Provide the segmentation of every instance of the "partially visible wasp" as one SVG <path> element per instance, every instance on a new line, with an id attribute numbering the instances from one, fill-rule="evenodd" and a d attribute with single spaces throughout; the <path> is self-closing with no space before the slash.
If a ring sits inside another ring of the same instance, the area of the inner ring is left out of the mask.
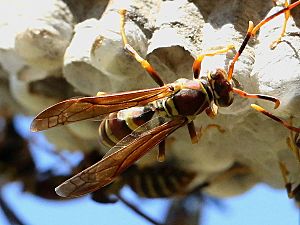
<path id="1" fill-rule="evenodd" d="M 289 176 L 290 174 L 289 170 L 288 170 L 286 165 L 283 161 L 279 161 L 279 165 L 284 181 L 286 190 L 287 190 L 288 197 L 295 200 L 299 208 L 300 206 L 300 184 L 294 185 L 294 183 L 290 180 Z"/>
<path id="2" fill-rule="evenodd" d="M 36 167 L 29 148 L 29 144 L 27 140 L 20 135 L 16 130 L 14 124 L 13 118 L 3 118 L 2 116 L 3 122 L 3 126 L 1 130 L 0 139 L 0 168 L 2 179 L 8 182 L 14 181 L 20 179 L 26 182 L 30 181 L 36 172 Z"/>
<path id="3" fill-rule="evenodd" d="M 3 127 L 0 133 L 0 162 L 1 180 L 2 182 L 0 188 L 2 188 L 6 183 L 15 182 L 15 181 L 20 182 L 23 187 L 23 191 L 31 193 L 42 198 L 54 200 L 61 199 L 59 196 L 57 196 L 53 190 L 56 186 L 65 180 L 69 176 L 64 176 L 56 175 L 50 171 L 40 171 L 37 167 L 33 157 L 30 149 L 30 145 L 34 141 L 21 136 L 15 127 L 15 122 L 13 117 L 1 117 L 3 120 Z"/>
<path id="4" fill-rule="evenodd" d="M 95 201 L 101 203 L 114 203 L 119 200 L 120 200 L 139 215 L 143 217 L 153 224 L 157 225 L 162 224 L 142 212 L 141 209 L 126 200 L 120 193 L 121 189 L 125 186 L 129 186 L 138 196 L 149 199 L 160 198 L 165 198 L 172 199 L 176 203 L 175 207 L 169 209 L 169 213 L 164 224 L 168 224 L 176 219 L 179 223 L 175 224 L 191 224 L 191 222 L 197 218 L 198 213 L 191 215 L 195 212 L 199 212 L 200 208 L 198 206 L 205 204 L 205 200 L 211 200 L 210 197 L 204 194 L 206 188 L 216 185 L 220 185 L 223 181 L 236 179 L 241 180 L 244 176 L 248 176 L 252 172 L 250 168 L 239 163 L 235 163 L 228 169 L 215 175 L 199 184 L 194 187 L 191 187 L 192 182 L 195 180 L 196 174 L 195 172 L 178 167 L 178 162 L 159 163 L 141 167 L 140 165 L 133 165 L 117 178 L 116 181 L 92 193 L 91 198 Z M 100 157 L 98 151 L 90 152 L 84 158 L 84 163 L 77 168 L 80 169 L 83 164 L 85 166 Z M 183 223 L 183 221 L 190 221 L 190 223 Z M 194 201 L 194 205 L 190 203 Z"/>
<path id="5" fill-rule="evenodd" d="M 214 198 L 210 196 L 206 193 L 206 188 L 212 187 L 215 185 L 219 186 L 225 183 L 223 182 L 231 182 L 242 181 L 250 175 L 252 177 L 253 171 L 249 167 L 236 162 L 231 167 L 224 171 L 218 173 L 210 177 L 192 189 L 188 191 L 184 197 L 174 198 L 171 206 L 168 212 L 165 223 L 167 225 L 173 225 L 177 224 L 184 225 L 198 224 L 201 219 L 201 210 L 206 204 L 210 202 L 220 206 L 222 204 L 221 200 Z"/>
<path id="6" fill-rule="evenodd" d="M 164 155 L 165 139 L 176 130 L 186 124 L 193 144 L 199 140 L 193 121 L 198 115 L 205 111 L 209 117 L 214 118 L 217 114 L 218 107 L 227 107 L 231 105 L 236 94 L 244 98 L 251 98 L 267 100 L 275 103 L 275 109 L 279 106 L 280 102 L 276 97 L 258 94 L 250 94 L 233 86 L 232 79 L 235 63 L 241 55 L 249 40 L 263 25 L 280 14 L 288 12 L 300 4 L 299 0 L 265 19 L 255 26 L 250 20 L 246 36 L 241 46 L 231 62 L 228 71 L 220 69 L 208 74 L 206 78 L 200 78 L 201 63 L 205 57 L 225 53 L 233 49 L 232 45 L 214 52 L 201 55 L 196 58 L 192 67 L 194 76 L 192 80 L 181 78 L 173 83 L 165 84 L 149 62 L 143 58 L 128 44 L 124 29 L 126 10 L 120 10 L 121 20 L 121 33 L 125 50 L 136 59 L 160 87 L 148 89 L 110 94 L 101 93 L 97 96 L 65 100 L 45 110 L 35 117 L 31 125 L 31 130 L 35 132 L 61 125 L 96 117 L 104 119 L 103 123 L 110 124 L 103 134 L 109 134 L 108 141 L 117 136 L 115 146 L 110 149 L 103 159 L 65 182 L 56 188 L 57 194 L 63 197 L 77 197 L 94 191 L 112 182 L 123 172 L 155 146 L 159 144 L 159 155 Z M 250 104 L 253 108 L 280 123 L 287 128 L 296 132 L 300 132 L 299 128 L 294 127 L 255 104 Z M 114 128 L 108 131 L 108 127 Z"/>
<path id="7" fill-rule="evenodd" d="M 66 200 L 58 196 L 54 191 L 55 187 L 72 175 L 74 175 L 86 168 L 92 165 L 101 159 L 103 155 L 99 154 L 99 149 L 94 149 L 89 152 L 84 154 L 82 159 L 77 165 L 70 168 L 70 173 L 64 175 L 60 175 L 51 170 L 43 171 L 39 171 L 33 158 L 30 149 L 30 144 L 35 144 L 33 140 L 22 137 L 15 128 L 15 122 L 12 117 L 6 118 L 3 118 L 3 126 L 0 132 L 0 161 L 1 179 L 7 183 L 14 182 L 19 182 L 22 186 L 24 192 L 29 193 L 41 198 L 51 200 Z M 174 197 L 184 195 L 187 191 L 187 187 L 193 180 L 196 174 L 195 172 L 185 170 L 170 164 L 153 165 L 153 167 L 140 167 L 133 165 L 120 176 L 117 179 L 117 181 L 99 190 L 92 193 L 91 198 L 95 201 L 101 203 L 113 203 L 120 200 L 129 207 L 134 209 L 134 211 L 154 224 L 159 224 L 125 199 L 119 192 L 125 186 L 129 186 L 138 196 L 148 198 L 161 198 Z M 7 218 L 13 224 L 23 224 L 22 220 L 14 213 L 13 209 L 9 207 L 4 198 L 0 195 L 0 208 L 4 211 Z M 59 153 L 53 152 L 57 158 Z M 59 158 L 65 161 L 65 158 Z"/>
<path id="8" fill-rule="evenodd" d="M 285 17 L 284 24 L 283 24 L 281 33 L 277 39 L 271 43 L 270 48 L 273 49 L 281 42 L 282 36 L 283 38 L 286 32 L 287 22 L 290 16 L 290 10 L 286 10 L 288 11 L 285 11 Z M 285 2 L 280 4 L 281 3 L 277 3 L 278 0 L 272 0 L 272 1 L 275 6 L 282 5 L 284 7 L 289 7 L 289 5 L 288 0 L 285 0 Z"/>
<path id="9" fill-rule="evenodd" d="M 299 132 L 296 132 L 290 131 L 290 133 L 289 137 L 287 137 L 286 141 L 289 148 L 289 150 L 291 150 L 293 154 L 294 154 L 300 164 L 300 141 Z M 291 120 L 290 124 L 292 124 L 292 117 Z"/>
<path id="10" fill-rule="evenodd" d="M 121 195 L 121 189 L 125 186 L 129 186 L 138 196 L 149 199 L 158 198 L 180 198 L 189 193 L 189 186 L 194 180 L 196 173 L 191 171 L 180 168 L 176 164 L 169 163 L 157 164 L 159 165 L 143 166 L 133 165 L 130 167 L 122 174 L 116 178 L 115 182 L 112 183 L 92 193 L 91 194 L 91 199 L 97 202 L 106 204 L 110 203 L 114 203 L 120 200 L 123 204 L 154 225 L 160 225 L 161 223 L 152 218 L 141 210 L 142 209 L 133 204 Z M 74 173 L 88 167 L 101 159 L 101 155 L 97 149 L 85 154 L 83 159 L 72 173 Z"/>
<path id="11" fill-rule="evenodd" d="M 300 207 L 300 184 L 294 185 L 293 181 L 291 181 L 290 174 L 285 162 L 281 159 L 279 162 L 279 168 L 280 168 L 287 192 L 289 198 L 294 199 L 299 207 Z M 295 166 L 297 170 L 298 168 L 298 172 L 300 175 L 300 143 L 299 132 L 294 132 L 290 131 L 290 135 L 286 139 L 289 149 L 292 153 L 296 159 L 297 166 L 296 164 Z M 291 125 L 292 123 L 292 117 L 291 119 Z"/>
<path id="12" fill-rule="evenodd" d="M 22 186 L 22 191 L 31 193 L 36 196 L 47 199 L 56 200 L 63 199 L 55 194 L 54 188 L 66 179 L 69 176 L 57 176 L 49 172 L 42 172 L 38 170 L 30 149 L 31 140 L 21 136 L 15 126 L 16 122 L 11 114 L 4 114 L 0 113 L 0 163 L 1 179 L 0 190 L 10 183 L 17 182 Z M 6 218 L 10 224 L 20 225 L 24 225 L 22 219 L 16 214 L 11 206 L 7 202 L 3 192 L 0 192 L 0 208 L 3 212 Z"/>
<path id="13" fill-rule="evenodd" d="M 114 196 L 119 196 L 119 191 L 125 186 L 129 186 L 139 197 L 152 198 L 163 198 L 183 196 L 188 192 L 188 187 L 196 176 L 196 172 L 183 169 L 170 162 L 161 164 L 144 166 L 132 165 L 112 183 L 92 193 L 92 199 L 101 203 L 114 203 L 119 198 L 114 198 Z M 80 171 L 92 165 L 101 159 L 101 156 L 97 150 L 95 150 L 85 154 L 84 159 L 76 168 L 72 173 L 76 174 L 76 171 Z"/>
<path id="14" fill-rule="evenodd" d="M 22 186 L 23 191 L 44 199 L 51 200 L 66 200 L 58 196 L 54 191 L 55 187 L 71 176 L 79 172 L 100 160 L 102 157 L 97 148 L 90 152 L 85 154 L 79 164 L 71 168 L 70 174 L 62 175 L 57 175 L 54 171 L 48 170 L 43 172 L 39 171 L 33 158 L 30 149 L 30 144 L 34 144 L 34 141 L 23 137 L 19 134 L 15 127 L 15 122 L 12 117 L 7 118 L 3 118 L 3 126 L 0 132 L 0 159 L 1 181 L 6 183 L 19 182 Z M 114 203 L 119 199 L 127 206 L 134 209 L 137 214 L 154 224 L 159 224 L 139 209 L 130 203 L 123 197 L 119 193 L 122 187 L 129 185 L 139 196 L 143 196 L 149 198 L 176 196 L 184 193 L 188 184 L 193 180 L 195 173 L 174 167 L 165 165 L 164 167 L 158 167 L 153 170 L 149 167 L 143 168 L 139 168 L 134 166 L 123 174 L 124 176 L 118 178 L 118 181 L 91 194 L 92 199 L 100 203 Z M 10 223 L 13 224 L 23 225 L 23 222 L 9 205 L 0 192 L 0 208 L 4 213 Z M 155 178 L 156 174 L 158 177 L 157 181 Z M 0 188 L 4 187 L 3 183 Z M 113 198 L 114 195 L 118 198 Z"/>

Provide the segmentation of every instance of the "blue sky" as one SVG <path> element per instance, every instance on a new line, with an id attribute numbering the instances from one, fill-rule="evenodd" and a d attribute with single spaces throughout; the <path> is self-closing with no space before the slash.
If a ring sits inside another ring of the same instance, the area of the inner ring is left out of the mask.
<path id="1" fill-rule="evenodd" d="M 105 205 L 95 203 L 87 197 L 70 201 L 63 202 L 47 201 L 22 192 L 19 185 L 15 183 L 4 188 L 4 193 L 8 202 L 16 211 L 26 224 L 35 225 L 109 225 L 113 224 L 148 225 L 149 223 L 135 214 L 121 203 Z M 243 195 L 228 199 L 222 202 L 225 207 L 220 208 L 212 204 L 207 205 L 203 212 L 204 216 L 204 220 L 203 225 L 251 225 L 295 225 L 299 224 L 299 212 L 292 201 L 287 198 L 285 191 L 281 190 L 274 190 L 264 185 L 259 185 Z M 165 213 L 168 202 L 160 200 L 138 200 L 131 191 L 125 190 L 123 194 L 129 199 L 133 201 L 152 217 L 161 221 Z M 9 225 L 3 218 L 0 218 L 0 224 Z"/>

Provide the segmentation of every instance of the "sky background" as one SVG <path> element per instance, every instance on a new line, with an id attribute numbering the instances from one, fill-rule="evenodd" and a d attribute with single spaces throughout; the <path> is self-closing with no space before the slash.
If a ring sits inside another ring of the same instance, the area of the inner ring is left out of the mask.
<path id="1" fill-rule="evenodd" d="M 23 220 L 26 225 L 109 225 L 113 224 L 120 225 L 124 224 L 137 225 L 146 225 L 150 224 L 122 203 L 109 204 L 105 205 L 94 202 L 87 197 L 69 201 L 51 201 L 42 199 L 27 193 L 22 192 L 20 183 L 13 183 L 5 186 L 2 190 L 6 201 L 15 211 L 18 216 Z M 285 190 L 275 190 L 263 184 L 260 184 L 255 187 L 243 195 L 227 199 L 222 200 L 222 208 L 211 202 L 205 205 L 203 212 L 203 221 L 202 225 L 261 225 L 300 225 L 299 218 L 299 209 L 296 208 L 294 202 L 288 198 Z M 167 211 L 169 202 L 164 200 L 148 200 L 138 198 L 129 188 L 125 188 L 122 193 L 126 198 L 140 207 L 146 213 L 157 220 L 163 222 Z M 39 146 L 32 149 L 34 157 L 38 163 L 38 167 L 44 169 L 55 164 L 59 168 L 63 170 L 63 163 L 57 165 L 57 161 L 41 150 Z M 28 137 L 30 134 L 27 129 L 32 118 L 17 117 L 18 130 L 22 131 L 22 135 Z M 0 210 L 0 225 L 9 225 L 3 215 Z M 74 162 L 80 161 L 80 154 L 77 153 L 70 155 Z M 51 148 L 51 145 L 47 144 L 41 135 L 40 137 L 41 145 L 46 148 Z"/>
<path id="2" fill-rule="evenodd" d="M 150 223 L 134 213 L 120 202 L 113 204 L 105 205 L 96 203 L 92 201 L 87 197 L 70 201 L 62 202 L 50 201 L 44 200 L 26 193 L 22 193 L 18 184 L 12 184 L 3 189 L 4 194 L 8 202 L 24 222 L 29 225 L 107 225 L 116 224 L 120 225 L 124 224 L 137 225 L 149 225 Z M 213 204 L 209 204 L 204 208 L 203 215 L 203 225 L 261 225 L 295 225 L 299 224 L 299 212 L 292 201 L 287 198 L 285 191 L 281 190 L 274 190 L 264 185 L 258 185 L 246 194 L 221 201 L 224 207 L 219 207 Z M 122 192 L 126 197 L 141 207 L 141 209 L 153 218 L 162 222 L 169 202 L 161 200 L 138 200 L 128 188 Z M 2 217 L 0 224 L 9 225 Z"/>

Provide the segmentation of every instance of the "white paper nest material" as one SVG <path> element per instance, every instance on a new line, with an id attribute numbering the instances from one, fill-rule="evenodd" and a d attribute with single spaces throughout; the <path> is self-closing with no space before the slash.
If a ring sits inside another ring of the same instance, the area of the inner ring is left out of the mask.
<path id="1" fill-rule="evenodd" d="M 213 1 L 189 1 L 185 0 L 165 1 L 151 0 L 109 1 L 62 1 L 56 0 L 4 1 L 0 2 L 2 9 L 0 27 L 0 61 L 2 70 L 1 77 L 8 84 L 0 86 L 1 90 L 11 90 L 7 94 L 21 105 L 19 109 L 33 115 L 60 100 L 79 95 L 94 95 L 99 91 L 114 93 L 129 90 L 157 87 L 155 83 L 133 58 L 124 53 L 120 33 L 120 19 L 117 10 L 124 7 L 129 11 L 125 28 L 129 42 L 142 56 L 147 58 L 167 84 L 181 77 L 192 78 L 191 66 L 195 57 L 201 53 L 216 50 L 231 44 L 239 48 L 247 30 L 249 19 L 256 24 L 266 16 L 278 11 L 279 7 L 273 7 L 272 1 L 221 0 Z M 167 158 L 177 161 L 181 167 L 197 171 L 199 176 L 193 185 L 198 184 L 225 171 L 236 162 L 250 167 L 252 172 L 245 175 L 224 179 L 206 190 L 211 194 L 217 196 L 229 196 L 242 193 L 258 182 L 264 182 L 277 189 L 284 186 L 277 160 L 293 161 L 286 143 L 289 131 L 277 123 L 250 108 L 250 101 L 237 96 L 232 106 L 225 109 L 221 109 L 216 119 L 212 120 L 203 114 L 196 119 L 197 128 L 214 122 L 226 130 L 224 134 L 213 128 L 204 133 L 200 143 L 191 145 L 186 127 L 180 129 L 172 136 L 176 141 L 169 141 L 167 153 Z M 257 103 L 279 116 L 287 120 L 293 115 L 293 125 L 300 126 L 300 46 L 299 13 L 291 13 L 295 17 L 290 19 L 287 26 L 287 34 L 275 49 L 271 50 L 269 46 L 281 31 L 283 23 L 283 15 L 262 27 L 258 35 L 250 41 L 235 67 L 234 76 L 245 90 L 251 93 L 259 93 L 272 95 L 281 99 L 281 106 L 275 111 L 271 103 L 263 101 Z M 78 125 L 67 126 L 44 132 L 60 148 L 88 150 L 98 145 L 97 128 L 99 122 L 83 122 Z M 205 76 L 208 71 L 222 68 L 226 69 L 235 52 L 230 52 L 226 54 L 205 58 L 202 66 L 201 75 Z M 289 163 L 291 173 L 300 172 L 297 163 Z M 0 99 L 0 107 L 4 105 Z"/>

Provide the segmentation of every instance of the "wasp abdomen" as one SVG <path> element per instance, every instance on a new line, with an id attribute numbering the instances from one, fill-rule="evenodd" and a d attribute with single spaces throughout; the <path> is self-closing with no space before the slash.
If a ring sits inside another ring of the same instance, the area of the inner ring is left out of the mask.
<path id="1" fill-rule="evenodd" d="M 153 198 L 160 198 L 178 196 L 185 194 L 187 190 L 187 186 L 191 183 L 194 178 L 196 174 L 194 172 L 183 170 L 179 168 L 164 164 L 163 166 L 148 167 L 140 169 L 136 172 L 130 175 L 125 177 L 127 183 L 138 195 L 142 197 Z"/>
<path id="2" fill-rule="evenodd" d="M 132 108 L 113 113 L 110 113 L 107 118 L 102 121 L 99 127 L 100 142 L 108 147 L 112 147 L 122 139 L 128 135 L 134 130 L 145 123 L 152 119 L 153 115 L 154 115 L 155 111 L 154 111 L 148 107 L 134 107 Z"/>

